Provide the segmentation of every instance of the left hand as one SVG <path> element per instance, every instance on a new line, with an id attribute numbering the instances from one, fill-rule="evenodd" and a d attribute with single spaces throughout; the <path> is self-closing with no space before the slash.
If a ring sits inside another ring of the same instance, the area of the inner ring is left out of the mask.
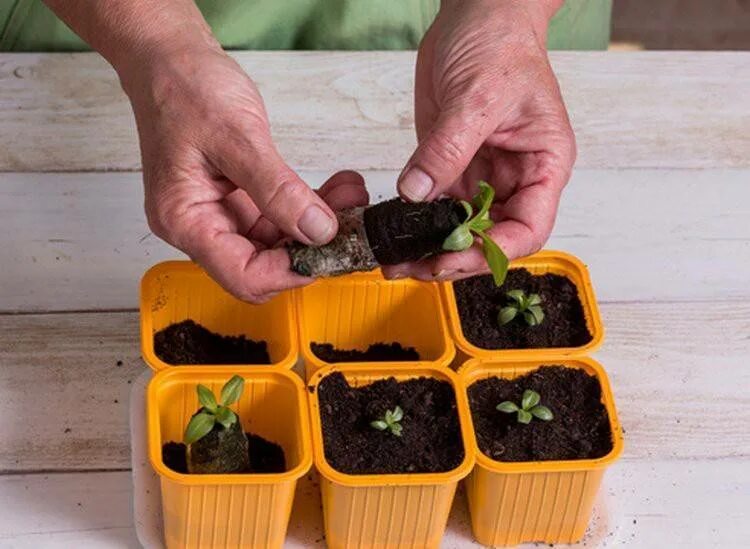
<path id="1" fill-rule="evenodd" d="M 444 0 L 439 14 L 420 45 L 417 58 L 415 92 L 415 117 L 418 145 L 398 181 L 399 194 L 409 201 L 430 201 L 444 194 L 468 200 L 475 194 L 478 180 L 485 180 L 496 189 L 496 198 L 490 215 L 497 224 L 487 232 L 511 259 L 528 255 L 540 249 L 551 233 L 561 193 L 570 176 L 576 153 L 574 137 L 556 79 L 549 64 L 545 47 L 547 22 L 562 2 L 558 0 Z M 384 274 L 391 278 L 410 276 L 424 280 L 457 279 L 489 271 L 480 248 L 476 245 L 466 251 L 444 254 L 417 262 L 385 267 Z"/>

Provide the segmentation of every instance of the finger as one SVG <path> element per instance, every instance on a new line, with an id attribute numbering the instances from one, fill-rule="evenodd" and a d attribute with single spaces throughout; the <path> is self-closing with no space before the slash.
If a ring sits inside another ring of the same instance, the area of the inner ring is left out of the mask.
<path id="1" fill-rule="evenodd" d="M 204 268 L 222 287 L 239 298 L 254 303 L 260 303 L 268 300 L 272 293 L 308 284 L 311 280 L 291 272 L 289 258 L 286 250 L 278 249 L 259 251 L 251 241 L 236 232 L 237 225 L 230 210 L 221 202 L 195 204 L 189 214 L 181 218 L 173 229 L 174 233 L 180 235 L 181 249 Z"/>
<path id="2" fill-rule="evenodd" d="M 338 172 L 333 175 L 318 189 L 318 193 L 334 211 L 342 209 L 360 206 L 366 206 L 369 202 L 369 194 L 366 188 L 364 178 L 358 172 L 346 170 Z"/>
<path id="3" fill-rule="evenodd" d="M 217 168 L 235 184 L 245 190 L 263 215 L 284 233 L 306 244 L 322 245 L 330 241 L 338 230 L 337 218 L 323 200 L 285 163 L 264 131 L 253 135 L 248 127 L 235 129 L 231 138 L 223 139 L 221 143 L 216 145 L 212 159 Z"/>
<path id="4" fill-rule="evenodd" d="M 404 199 L 414 202 L 433 200 L 445 192 L 463 173 L 480 147 L 491 131 L 491 126 L 489 117 L 469 113 L 464 109 L 453 109 L 442 112 L 430 130 L 420 141 L 417 148 L 404 169 L 397 184 L 399 193 Z"/>

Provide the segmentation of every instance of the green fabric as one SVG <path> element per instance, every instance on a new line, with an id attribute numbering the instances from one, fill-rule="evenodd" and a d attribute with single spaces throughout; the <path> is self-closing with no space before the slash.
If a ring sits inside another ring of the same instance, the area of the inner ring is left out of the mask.
<path id="1" fill-rule="evenodd" d="M 198 0 L 197 3 L 220 42 L 227 49 L 295 49 L 382 50 L 415 49 L 438 10 L 440 0 Z M 90 49 L 39 0 L 0 0 L 0 51 L 84 51 Z M 612 0 L 568 0 L 551 23 L 548 40 L 550 49 L 607 49 Z"/>

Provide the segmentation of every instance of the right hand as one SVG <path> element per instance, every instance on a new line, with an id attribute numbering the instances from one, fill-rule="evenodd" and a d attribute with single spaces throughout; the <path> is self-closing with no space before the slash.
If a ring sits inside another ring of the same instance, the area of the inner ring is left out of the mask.
<path id="1" fill-rule="evenodd" d="M 292 273 L 286 250 L 275 246 L 284 238 L 291 237 L 305 244 L 321 245 L 331 241 L 339 228 L 333 210 L 367 204 L 368 198 L 362 177 L 354 172 L 341 172 L 332 176 L 317 195 L 282 159 L 272 141 L 265 107 L 255 85 L 236 62 L 219 48 L 201 46 L 197 50 L 175 52 L 148 62 L 120 78 L 131 100 L 137 123 L 143 164 L 146 215 L 152 232 L 186 253 L 233 295 L 253 303 L 264 302 L 278 291 L 307 284 L 312 280 Z"/>

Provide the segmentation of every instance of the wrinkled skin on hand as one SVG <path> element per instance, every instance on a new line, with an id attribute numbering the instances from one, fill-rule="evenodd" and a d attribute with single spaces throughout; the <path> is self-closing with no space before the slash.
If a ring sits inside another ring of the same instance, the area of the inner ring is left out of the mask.
<path id="1" fill-rule="evenodd" d="M 485 180 L 497 190 L 491 215 L 496 225 L 488 232 L 510 258 L 525 256 L 540 249 L 552 230 L 561 193 L 569 178 L 576 155 L 575 140 L 557 82 L 549 64 L 545 47 L 547 21 L 555 11 L 555 2 L 499 2 L 495 0 L 469 0 L 462 2 L 443 2 L 442 10 L 420 44 L 416 66 L 415 117 L 419 145 L 399 178 L 399 193 L 409 201 L 432 200 L 444 194 L 468 200 L 476 191 L 477 180 Z M 463 252 L 445 254 L 427 260 L 384 268 L 385 275 L 393 278 L 410 276 L 425 280 L 462 278 L 489 271 L 478 245 Z"/>
<path id="2" fill-rule="evenodd" d="M 311 190 L 283 160 L 272 142 L 265 107 L 256 86 L 234 60 L 218 48 L 200 46 L 196 51 L 178 52 L 155 61 L 133 78 L 123 80 L 135 113 L 140 139 L 144 175 L 146 215 L 150 226 L 155 234 L 186 253 L 199 264 L 226 289 L 241 299 L 257 303 L 265 301 L 281 290 L 306 284 L 312 280 L 292 273 L 286 250 L 277 247 L 283 238 L 290 237 L 307 244 L 328 242 L 337 232 L 337 222 L 332 210 L 367 204 L 368 198 L 362 177 L 354 172 L 340 172 L 331 177 L 317 193 Z"/>

